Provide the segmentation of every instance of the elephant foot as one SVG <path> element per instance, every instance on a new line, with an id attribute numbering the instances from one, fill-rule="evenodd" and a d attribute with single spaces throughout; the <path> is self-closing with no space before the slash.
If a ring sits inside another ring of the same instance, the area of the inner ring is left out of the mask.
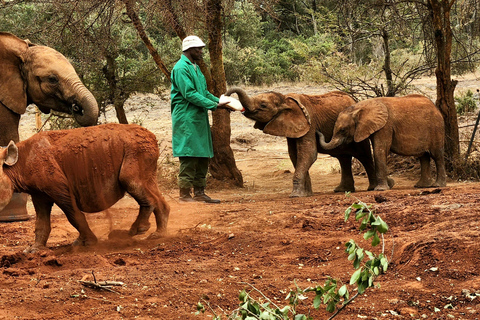
<path id="1" fill-rule="evenodd" d="M 387 183 L 390 189 L 394 187 L 393 186 L 395 185 L 395 180 L 392 178 L 388 177 L 387 179 Z"/>
<path id="2" fill-rule="evenodd" d="M 347 185 L 347 187 L 340 185 L 338 186 L 334 189 L 334 192 L 343 192 L 341 193 L 346 192 L 355 192 L 355 187 L 348 187 Z"/>
<path id="3" fill-rule="evenodd" d="M 428 182 L 420 180 L 421 181 L 419 181 L 413 186 L 416 188 L 429 188 L 434 187 L 434 184 L 428 181 Z"/>
<path id="4" fill-rule="evenodd" d="M 167 233 L 166 230 L 158 230 L 154 232 L 147 237 L 147 240 L 155 240 L 160 239 L 166 236 Z"/>
<path id="5" fill-rule="evenodd" d="M 95 236 L 95 238 L 83 238 L 79 237 L 71 244 L 74 246 L 92 246 L 96 244 L 97 244 L 98 240 Z"/>
<path id="6" fill-rule="evenodd" d="M 112 230 L 108 235 L 108 239 L 112 240 L 116 240 L 127 239 L 131 238 L 132 236 L 129 231 L 125 230 Z"/>
<path id="7" fill-rule="evenodd" d="M 147 221 L 145 222 L 138 225 L 140 226 L 136 227 L 133 224 L 129 231 L 129 236 L 132 236 L 144 234 L 150 229 L 151 224 Z"/>
<path id="8" fill-rule="evenodd" d="M 436 182 L 431 186 L 433 187 L 437 187 L 435 188 L 442 187 L 446 187 L 446 183 L 445 181 L 441 181 L 441 182 L 438 181 Z"/>
<path id="9" fill-rule="evenodd" d="M 40 251 L 47 250 L 47 247 L 45 245 L 35 244 L 31 246 L 29 246 L 23 250 L 23 253 L 29 254 L 30 253 L 36 253 Z"/>
<path id="10" fill-rule="evenodd" d="M 368 191 L 373 191 L 371 190 L 378 191 L 383 191 L 387 190 L 392 189 L 395 184 L 395 180 L 387 176 L 386 183 L 378 184 L 370 184 L 367 190 Z"/>
<path id="11" fill-rule="evenodd" d="M 378 184 L 374 189 L 374 191 L 383 191 L 390 190 L 390 188 L 388 184 L 388 183 L 385 182 L 385 183 Z"/>
<path id="12" fill-rule="evenodd" d="M 306 191 L 297 191 L 293 190 L 289 197 L 292 198 L 304 197 L 308 197 L 313 195 L 313 193 L 311 190 L 310 192 Z"/>

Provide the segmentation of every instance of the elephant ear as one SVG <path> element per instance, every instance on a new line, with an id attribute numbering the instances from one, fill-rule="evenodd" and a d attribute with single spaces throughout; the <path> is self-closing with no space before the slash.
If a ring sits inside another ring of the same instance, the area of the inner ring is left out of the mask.
<path id="1" fill-rule="evenodd" d="M 27 42 L 17 38 L 11 34 L 1 33 L 0 36 L 0 42 L 5 42 L 5 46 L 0 45 L 0 103 L 12 111 L 18 114 L 22 114 L 26 112 L 27 103 L 26 84 L 21 73 L 22 57 L 23 53 L 27 50 L 28 46 Z M 8 51 L 5 47 L 8 46 Z"/>
<path id="2" fill-rule="evenodd" d="M 265 133 L 277 136 L 282 136 L 290 138 L 299 138 L 305 135 L 310 129 L 311 123 L 310 116 L 304 105 L 300 103 L 299 99 L 291 96 L 287 96 L 284 102 L 284 107 L 282 111 L 263 127 L 263 132 Z"/>
<path id="3" fill-rule="evenodd" d="M 13 166 L 18 160 L 18 148 L 13 141 L 10 141 L 7 147 L 6 146 L 1 154 L 0 152 L 0 164 L 2 161 L 5 165 L 9 166 Z"/>
<path id="4" fill-rule="evenodd" d="M 354 141 L 359 142 L 367 139 L 370 135 L 384 127 L 387 121 L 388 117 L 388 110 L 385 104 L 375 99 L 370 100 L 366 100 L 356 105 L 353 112 L 357 114 L 353 117 L 356 118 L 356 127 L 354 135 Z"/>

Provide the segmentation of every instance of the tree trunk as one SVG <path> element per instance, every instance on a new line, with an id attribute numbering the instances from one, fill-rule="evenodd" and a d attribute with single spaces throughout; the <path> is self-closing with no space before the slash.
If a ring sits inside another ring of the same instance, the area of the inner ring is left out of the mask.
<path id="1" fill-rule="evenodd" d="M 118 91 L 116 76 L 116 67 L 115 58 L 107 52 L 105 55 L 107 63 L 102 70 L 107 81 L 109 85 L 109 93 L 108 97 L 111 103 L 114 105 L 118 121 L 122 124 L 129 124 L 123 107 L 124 105 L 124 100 L 120 95 Z"/>
<path id="2" fill-rule="evenodd" d="M 219 109 L 213 112 L 212 136 L 214 152 L 214 157 L 210 163 L 210 172 L 215 179 L 222 180 L 233 180 L 234 184 L 238 186 L 243 186 L 243 178 L 235 163 L 233 152 L 230 146 L 231 131 L 230 118 L 230 113 L 225 109 Z M 215 96 L 219 96 L 226 91 L 226 80 L 222 54 L 222 29 L 223 25 L 222 20 L 222 0 L 207 0 L 207 23 L 209 42 L 209 50 L 212 70 L 211 77 L 213 84 L 212 92 Z"/>
<path id="3" fill-rule="evenodd" d="M 386 79 L 387 87 L 387 92 L 384 96 L 391 97 L 395 96 L 395 91 L 393 79 L 393 73 L 391 67 L 391 54 L 389 44 L 389 36 L 388 31 L 384 30 L 382 30 L 382 37 L 384 45 L 384 54 L 385 54 L 383 70 L 384 70 Z"/>
<path id="4" fill-rule="evenodd" d="M 454 99 L 454 92 L 457 82 L 451 79 L 451 65 L 450 61 L 452 44 L 452 32 L 450 22 L 450 10 L 455 0 L 444 1 L 440 0 L 429 0 L 430 8 L 433 19 L 433 25 L 437 56 L 437 67 L 435 72 L 437 83 L 437 96 L 436 105 L 440 110 L 444 118 L 445 128 L 445 157 L 447 169 L 451 170 L 459 156 L 459 139 L 458 122 Z"/>
<path id="5" fill-rule="evenodd" d="M 138 34 L 146 46 L 158 67 L 164 74 L 170 80 L 170 72 L 165 65 L 162 60 L 158 52 L 154 47 L 145 31 L 142 23 L 134 9 L 135 0 L 122 0 L 125 4 L 126 10 L 128 16 L 131 20 Z"/>

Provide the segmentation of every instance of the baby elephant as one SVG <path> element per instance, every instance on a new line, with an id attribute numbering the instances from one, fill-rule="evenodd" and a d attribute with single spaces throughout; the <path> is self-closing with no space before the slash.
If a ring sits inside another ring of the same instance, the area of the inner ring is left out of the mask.
<path id="1" fill-rule="evenodd" d="M 387 156 L 390 151 L 402 155 L 419 157 L 421 165 L 421 177 L 415 186 L 420 188 L 429 187 L 444 187 L 446 183 L 446 176 L 444 158 L 444 121 L 441 113 L 431 100 L 421 95 L 410 95 L 403 97 L 387 97 L 375 98 L 362 101 L 346 109 L 339 114 L 334 129 L 333 136 L 328 144 L 323 135 L 318 131 L 319 140 L 318 141 L 322 148 L 329 150 L 352 141 L 359 142 L 369 138 L 372 143 L 374 157 L 376 178 L 378 183 L 374 190 L 389 190 L 390 186 L 387 176 Z M 436 181 L 432 183 L 430 175 L 430 157 L 435 160 L 437 174 Z"/>
<path id="2" fill-rule="evenodd" d="M 153 210 L 156 220 L 157 230 L 152 234 L 152 238 L 165 234 L 170 208 L 161 194 L 156 181 L 157 163 L 159 152 L 156 137 L 148 130 L 137 125 L 107 124 L 98 126 L 67 130 L 41 132 L 15 145 L 12 140 L 6 148 L 0 148 L 0 211 L 8 204 L 13 192 L 24 192 L 30 194 L 36 212 L 35 243 L 24 252 L 34 252 L 45 247 L 51 230 L 50 215 L 54 202 L 64 212 L 69 221 L 79 232 L 79 237 L 75 240 L 74 245 L 89 245 L 97 243 L 97 239 L 89 227 L 83 212 L 91 213 L 106 210 L 123 197 L 126 191 L 140 204 L 139 214 L 128 233 L 132 236 L 145 233 L 150 227 L 149 218 Z"/>

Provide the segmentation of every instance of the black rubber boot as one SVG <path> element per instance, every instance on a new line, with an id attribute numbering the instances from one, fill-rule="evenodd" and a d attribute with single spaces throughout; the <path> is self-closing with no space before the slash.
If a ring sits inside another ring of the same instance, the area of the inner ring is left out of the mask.
<path id="1" fill-rule="evenodd" d="M 196 201 L 208 203 L 220 203 L 220 200 L 216 199 L 212 199 L 208 196 L 206 195 L 204 191 L 206 189 L 203 187 L 194 187 L 194 195 L 193 199 Z"/>
<path id="2" fill-rule="evenodd" d="M 195 201 L 190 194 L 191 190 L 190 188 L 181 188 L 180 190 L 180 194 L 179 201 L 182 202 L 195 202 Z"/>

